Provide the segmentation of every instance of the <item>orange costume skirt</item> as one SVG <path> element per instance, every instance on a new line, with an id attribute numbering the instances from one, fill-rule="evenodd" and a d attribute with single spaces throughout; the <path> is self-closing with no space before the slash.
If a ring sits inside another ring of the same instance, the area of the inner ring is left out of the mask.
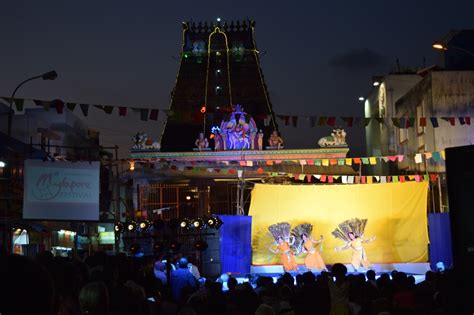
<path id="1" fill-rule="evenodd" d="M 326 269 L 326 266 L 320 254 L 315 248 L 313 245 L 311 240 L 309 240 L 305 242 L 304 246 L 306 250 L 308 253 L 305 258 L 304 263 L 306 268 L 310 269 L 314 269 L 321 270 Z"/>
<path id="2" fill-rule="evenodd" d="M 289 245 L 287 242 L 281 243 L 283 244 L 278 245 L 278 247 L 281 253 L 281 262 L 283 266 L 284 271 L 297 271 L 298 267 L 294 256 L 290 249 Z"/>

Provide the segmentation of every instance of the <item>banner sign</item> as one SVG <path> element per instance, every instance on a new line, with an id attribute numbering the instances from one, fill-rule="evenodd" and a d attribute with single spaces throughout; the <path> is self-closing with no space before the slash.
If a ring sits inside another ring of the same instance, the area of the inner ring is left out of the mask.
<path id="1" fill-rule="evenodd" d="M 55 161 L 25 160 L 23 219 L 29 219 L 74 220 L 99 220 L 99 174 L 100 162 L 75 162 L 77 163 Z"/>

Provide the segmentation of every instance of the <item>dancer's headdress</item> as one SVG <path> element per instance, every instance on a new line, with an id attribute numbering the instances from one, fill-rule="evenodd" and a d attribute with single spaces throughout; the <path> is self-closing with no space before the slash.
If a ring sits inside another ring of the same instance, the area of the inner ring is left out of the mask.
<path id="1" fill-rule="evenodd" d="M 312 224 L 307 223 L 303 223 L 298 225 L 291 230 L 291 234 L 294 236 L 295 240 L 294 245 L 293 243 L 294 250 L 296 253 L 300 253 L 303 249 L 304 244 L 303 243 L 302 236 L 304 233 L 307 237 L 311 237 L 313 227 Z"/>
<path id="2" fill-rule="evenodd" d="M 268 227 L 268 229 L 272 235 L 275 240 L 278 240 L 279 237 L 285 238 L 290 236 L 290 232 L 291 226 L 289 223 L 285 222 L 279 222 L 281 223 L 274 224 Z"/>
<path id="3" fill-rule="evenodd" d="M 353 218 L 345 221 L 339 224 L 338 226 L 332 233 L 333 236 L 347 242 L 351 241 L 348 236 L 349 232 L 351 232 L 357 237 L 359 237 L 363 235 L 368 220 L 366 219 Z"/>

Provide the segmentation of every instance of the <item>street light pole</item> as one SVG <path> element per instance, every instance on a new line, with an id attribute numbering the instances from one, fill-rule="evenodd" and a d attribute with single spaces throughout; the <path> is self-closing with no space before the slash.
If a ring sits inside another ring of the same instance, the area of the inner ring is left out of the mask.
<path id="1" fill-rule="evenodd" d="M 9 102 L 10 107 L 8 117 L 8 138 L 11 138 L 11 133 L 13 114 L 13 104 L 15 95 L 19 88 L 26 83 L 33 80 L 41 78 L 44 80 L 54 80 L 56 79 L 58 75 L 57 75 L 56 71 L 51 71 L 41 75 L 32 77 L 23 81 L 19 84 L 17 86 L 14 90 L 10 99 Z"/>
<path id="2" fill-rule="evenodd" d="M 447 51 L 449 49 L 453 49 L 458 50 L 472 57 L 474 57 L 474 52 L 467 50 L 464 48 L 457 46 L 450 45 L 449 47 L 443 43 L 439 42 L 436 42 L 432 44 L 432 48 L 439 50 Z"/>

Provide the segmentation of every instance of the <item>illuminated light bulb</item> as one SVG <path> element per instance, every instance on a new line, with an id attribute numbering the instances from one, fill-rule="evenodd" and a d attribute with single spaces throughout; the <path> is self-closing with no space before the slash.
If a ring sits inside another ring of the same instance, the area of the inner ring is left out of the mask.
<path id="1" fill-rule="evenodd" d="M 364 101 L 365 99 L 365 98 L 361 96 L 361 97 L 358 98 L 359 101 Z"/>
<path id="2" fill-rule="evenodd" d="M 218 22 L 222 21 L 221 20 L 220 16 L 219 18 L 218 16 L 216 20 L 218 21 L 216 22 Z"/>
<path id="3" fill-rule="evenodd" d="M 129 170 L 132 171 L 136 170 L 135 169 L 135 162 L 133 161 L 131 161 L 129 166 Z"/>
<path id="4" fill-rule="evenodd" d="M 373 81 L 373 86 L 379 86 L 380 84 L 380 82 L 376 81 L 374 83 Z"/>
<path id="5" fill-rule="evenodd" d="M 186 198 L 186 200 L 191 200 L 191 196 L 187 195 Z"/>

